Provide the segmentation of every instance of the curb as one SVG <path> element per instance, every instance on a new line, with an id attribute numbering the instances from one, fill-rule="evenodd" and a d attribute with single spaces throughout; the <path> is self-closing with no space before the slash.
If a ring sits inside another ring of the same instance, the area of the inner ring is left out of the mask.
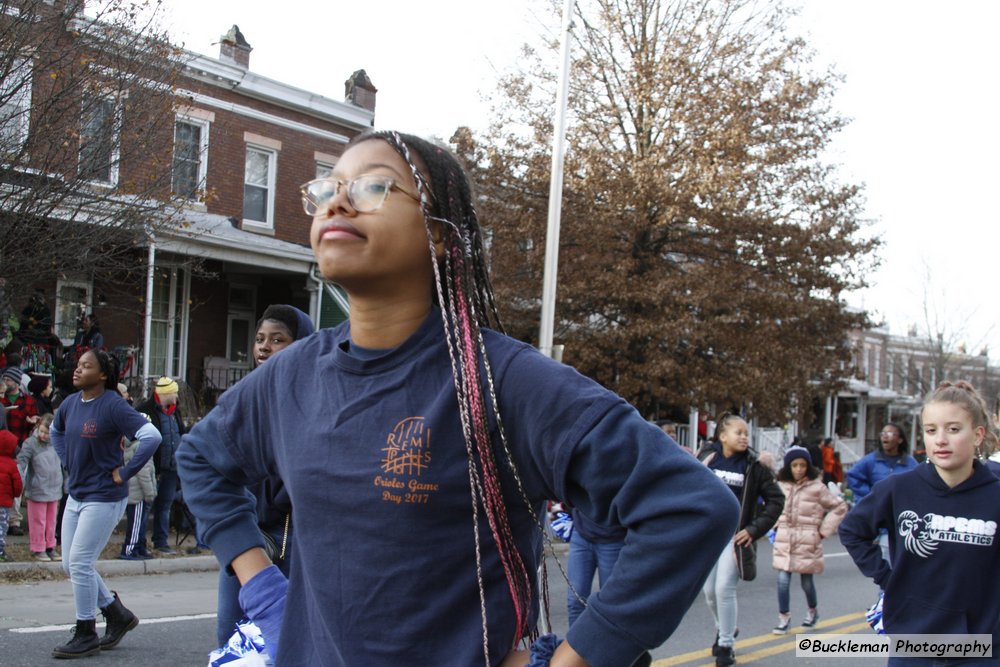
<path id="1" fill-rule="evenodd" d="M 152 558 L 142 561 L 110 560 L 99 560 L 96 564 L 97 571 L 103 576 L 126 576 L 160 574 L 167 574 L 175 572 L 191 572 L 219 570 L 218 560 L 212 555 Z M 11 572 L 24 572 L 39 570 L 64 574 L 62 561 L 52 562 L 22 561 L 0 563 L 0 575 Z M 569 552 L 569 545 L 554 538 L 552 542 L 553 552 L 563 556 Z"/>
<path id="2" fill-rule="evenodd" d="M 185 572 L 218 570 L 219 566 L 215 556 L 186 556 L 174 558 L 156 558 L 144 561 L 100 560 L 96 563 L 96 569 L 103 576 L 120 576 L 158 574 L 166 574 L 174 572 Z M 64 573 L 61 561 L 53 562 L 24 561 L 0 563 L 0 574 L 10 572 L 40 570 L 59 573 Z"/>

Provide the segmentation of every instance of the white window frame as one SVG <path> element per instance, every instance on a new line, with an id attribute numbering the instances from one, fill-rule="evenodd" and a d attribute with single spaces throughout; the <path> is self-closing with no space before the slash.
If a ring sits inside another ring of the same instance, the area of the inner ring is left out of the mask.
<path id="1" fill-rule="evenodd" d="M 315 166 L 315 174 L 314 178 L 318 179 L 325 178 L 329 177 L 333 170 L 336 165 L 323 162 L 317 162 Z"/>
<path id="2" fill-rule="evenodd" d="M 122 117 L 121 104 L 111 96 L 96 91 L 92 91 L 87 94 L 112 102 L 112 134 L 111 138 L 112 146 L 110 160 L 108 181 L 89 179 L 89 182 L 106 187 L 114 187 L 118 185 L 121 143 L 121 137 L 120 133 Z M 77 157 L 79 170 L 82 164 L 82 154 L 84 145 L 83 124 L 83 118 L 81 117 L 80 143 Z"/>
<path id="3" fill-rule="evenodd" d="M 243 222 L 244 226 L 263 230 L 274 230 L 274 208 L 275 204 L 277 160 L 278 151 L 273 148 L 254 143 L 247 143 L 245 157 L 244 188 L 249 185 L 260 187 L 260 184 L 250 184 L 246 182 L 246 164 L 252 151 L 266 156 L 268 161 L 267 188 L 266 220 L 255 220 L 247 217 L 245 207 L 246 197 L 244 189 L 244 206 Z"/>
<path id="4" fill-rule="evenodd" d="M 11 73 L 18 72 L 23 66 L 28 68 L 26 81 L 19 72 L 13 78 L 16 83 L 24 83 L 20 90 L 12 92 L 3 90 L 5 82 L 0 81 L 0 100 L 7 100 L 2 106 L 0 117 L 7 117 L 10 108 L 9 120 L 14 127 L 12 135 L 17 134 L 13 138 L 10 153 L 20 152 L 27 140 L 30 128 L 30 113 L 32 96 L 33 74 L 33 63 L 29 57 L 15 57 Z"/>
<path id="5" fill-rule="evenodd" d="M 177 113 L 175 119 L 174 130 L 174 153 L 176 153 L 177 143 L 177 136 L 176 132 L 177 124 L 182 123 L 198 126 L 201 131 L 199 146 L 198 183 L 193 196 L 188 201 L 200 201 L 204 198 L 207 180 L 209 148 L 209 136 L 211 124 L 211 120 L 184 113 Z M 172 159 L 171 168 L 171 188 L 174 189 L 174 164 Z"/>
<path id="6" fill-rule="evenodd" d="M 328 177 L 335 167 L 339 159 L 338 156 L 331 154 L 318 151 L 314 151 L 315 173 L 314 178 L 318 179 Z"/>

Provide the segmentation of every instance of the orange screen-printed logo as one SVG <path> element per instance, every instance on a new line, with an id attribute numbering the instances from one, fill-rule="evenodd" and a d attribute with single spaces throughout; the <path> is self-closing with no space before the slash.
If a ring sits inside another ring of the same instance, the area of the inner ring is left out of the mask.
<path id="1" fill-rule="evenodd" d="M 374 477 L 374 486 L 381 492 L 381 500 L 399 505 L 406 504 L 426 505 L 430 503 L 433 494 L 438 491 L 438 483 L 422 482 L 417 478 L 427 470 L 431 462 L 430 439 L 430 430 L 423 417 L 409 417 L 396 424 L 387 436 L 386 445 L 382 450 L 384 455 L 380 463 L 381 471 L 385 474 Z"/>
<path id="2" fill-rule="evenodd" d="M 386 445 L 383 449 L 384 457 L 381 462 L 382 472 L 398 475 L 419 476 L 429 464 L 431 459 L 430 444 L 430 430 L 427 426 L 423 417 L 410 417 L 398 422 L 386 438 Z"/>

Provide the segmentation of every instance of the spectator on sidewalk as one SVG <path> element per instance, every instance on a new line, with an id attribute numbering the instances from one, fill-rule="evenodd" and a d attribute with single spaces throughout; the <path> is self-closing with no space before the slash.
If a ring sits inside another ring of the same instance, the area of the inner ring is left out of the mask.
<path id="1" fill-rule="evenodd" d="M 24 375 L 20 368 L 13 366 L 9 366 L 2 372 L 3 391 L 0 395 L 0 404 L 5 408 L 8 428 L 18 439 L 18 447 L 30 436 L 38 419 L 38 410 L 34 399 L 23 390 L 21 384 Z"/>
<path id="2" fill-rule="evenodd" d="M 0 395 L 0 404 L 6 412 L 7 429 L 17 437 L 17 450 L 21 447 L 22 443 L 30 436 L 38 420 L 38 411 L 35 402 L 24 390 L 22 386 L 24 375 L 19 366 L 9 365 L 0 376 L 3 386 Z M 20 511 L 21 499 L 18 494 L 10 508 L 8 533 L 19 537 L 24 534 L 22 523 L 23 517 Z M 19 355 L 15 362 L 20 363 Z"/>
<path id="3" fill-rule="evenodd" d="M 146 415 L 150 422 L 161 435 L 162 441 L 154 459 L 157 477 L 156 497 L 152 507 L 153 520 L 152 539 L 154 549 L 164 555 L 173 555 L 178 552 L 169 543 L 172 508 L 177 492 L 179 482 L 175 457 L 175 453 L 186 430 L 178 404 L 179 392 L 179 385 L 173 378 L 163 376 L 157 380 L 152 396 L 137 406 L 136 410 Z"/>
<path id="4" fill-rule="evenodd" d="M 146 529 L 151 506 L 156 497 L 157 487 L 155 469 L 152 458 L 146 462 L 135 476 L 129 480 L 129 494 L 126 509 L 126 530 L 119 558 L 123 560 L 147 560 L 153 557 L 147 548 Z M 123 455 L 126 466 L 135 455 L 140 445 L 138 440 L 127 441 Z"/>
<path id="5" fill-rule="evenodd" d="M 51 413 L 41 416 L 34 432 L 24 443 L 17 457 L 19 467 L 24 473 L 24 494 L 27 504 L 30 549 L 35 560 L 44 561 L 57 561 L 62 559 L 55 551 L 56 543 L 55 532 L 58 508 L 64 485 L 63 468 L 58 456 L 50 441 L 50 427 L 54 417 Z"/>
<path id="6" fill-rule="evenodd" d="M 54 412 L 54 407 L 51 399 L 53 391 L 52 380 L 51 376 L 47 374 L 33 374 L 28 384 L 28 392 L 34 401 L 39 415 L 50 414 Z"/>
<path id="7" fill-rule="evenodd" d="M 123 560 L 147 560 L 153 558 L 147 547 L 146 532 L 151 505 L 156 495 L 156 478 L 154 462 L 151 458 L 129 482 L 129 500 L 126 509 L 126 528 L 124 540 L 119 558 Z M 123 459 L 127 465 L 135 453 L 139 444 L 137 440 L 125 442 Z M 125 383 L 117 383 L 118 392 L 127 403 L 134 404 Z"/>
<path id="8" fill-rule="evenodd" d="M 92 312 L 83 317 L 75 339 L 73 343 L 77 356 L 88 350 L 100 350 L 104 348 L 104 338 L 98 321 L 96 317 Z"/>
<path id="9" fill-rule="evenodd" d="M 75 658 L 88 656 L 116 647 L 125 634 L 136 627 L 138 619 L 106 585 L 95 566 L 115 527 L 122 517 L 128 498 L 127 483 L 155 453 L 160 441 L 159 433 L 144 417 L 125 402 L 117 392 L 118 364 L 107 352 L 90 350 L 81 355 L 73 376 L 74 385 L 79 391 L 67 397 L 56 413 L 50 433 L 53 445 L 69 475 L 70 496 L 63 517 L 63 567 L 73 586 L 76 622 L 74 635 L 69 642 L 54 649 L 51 655 L 58 658 Z M 140 439 L 139 449 L 126 466 L 123 461 L 121 438 Z M 96 609 L 101 609 L 107 624 L 103 638 L 96 634 Z"/>
<path id="10" fill-rule="evenodd" d="M 52 324 L 52 314 L 45 301 L 45 292 L 41 289 L 36 289 L 21 313 L 21 328 L 18 335 L 23 338 L 25 342 L 38 343 L 47 343 L 51 332 Z"/>
<path id="11" fill-rule="evenodd" d="M 24 371 L 22 354 L 16 350 L 20 350 L 23 347 L 19 344 L 14 346 L 16 349 L 6 354 L 6 364 L 0 375 L 10 369 L 15 369 L 20 371 L 20 392 L 27 395 L 28 391 L 27 386 L 30 378 Z M 0 389 L 4 389 L 1 385 Z"/>
<path id="12" fill-rule="evenodd" d="M 15 497 L 19 497 L 23 491 L 22 479 L 14 458 L 18 440 L 14 434 L 6 430 L 0 430 L 0 562 L 9 560 L 5 550 L 9 513 Z"/>

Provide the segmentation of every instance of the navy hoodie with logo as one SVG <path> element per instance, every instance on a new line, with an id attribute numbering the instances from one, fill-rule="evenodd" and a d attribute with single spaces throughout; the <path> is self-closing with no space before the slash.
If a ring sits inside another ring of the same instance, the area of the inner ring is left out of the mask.
<path id="1" fill-rule="evenodd" d="M 993 634 L 995 647 L 1000 636 L 1000 594 L 998 580 L 1000 573 L 1000 546 L 996 529 L 1000 523 L 1000 480 L 985 466 L 975 460 L 972 477 L 952 488 L 948 487 L 931 464 L 920 465 L 914 470 L 891 476 L 879 484 L 849 512 L 839 529 L 841 541 L 861 571 L 884 589 L 884 626 L 887 634 Z M 881 528 L 888 531 L 891 565 L 883 560 L 878 545 L 873 543 Z"/>

